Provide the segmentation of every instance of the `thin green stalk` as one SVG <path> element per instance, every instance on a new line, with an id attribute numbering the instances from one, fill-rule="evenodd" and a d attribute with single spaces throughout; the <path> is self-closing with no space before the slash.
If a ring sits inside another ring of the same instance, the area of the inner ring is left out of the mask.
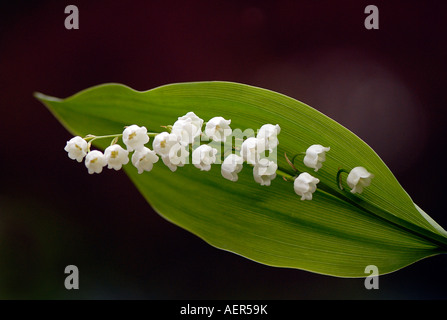
<path id="1" fill-rule="evenodd" d="M 319 181 L 316 192 L 323 192 L 331 195 L 360 209 L 367 214 L 372 215 L 377 218 L 387 221 L 389 223 L 427 240 L 441 248 L 447 254 L 447 237 L 445 237 L 400 218 L 385 210 L 375 205 L 357 198 L 356 201 L 342 193 L 345 192 L 336 189 L 322 181 Z M 293 176 L 285 170 L 278 167 L 277 174 L 285 178 L 289 181 L 293 181 Z"/>

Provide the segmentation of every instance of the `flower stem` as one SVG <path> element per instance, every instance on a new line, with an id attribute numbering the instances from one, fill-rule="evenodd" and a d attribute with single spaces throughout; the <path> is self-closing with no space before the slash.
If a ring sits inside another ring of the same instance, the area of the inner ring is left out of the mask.
<path id="1" fill-rule="evenodd" d="M 447 252 L 447 237 L 421 227 L 413 223 L 396 216 L 386 210 L 364 200 L 349 192 L 344 191 L 344 189 L 339 189 L 339 177 L 337 177 L 336 187 L 330 184 L 320 180 L 316 192 L 324 193 L 340 200 L 362 210 L 363 213 L 367 215 L 371 215 L 404 230 L 430 242 L 436 245 L 445 252 Z M 284 169 L 278 168 L 277 173 L 283 177 L 285 181 L 293 181 L 294 177 Z M 341 168 L 337 173 L 345 172 L 347 172 Z"/>
<path id="2" fill-rule="evenodd" d="M 307 153 L 305 152 L 300 152 L 296 154 L 292 157 L 291 162 L 293 165 L 294 163 L 294 162 L 297 156 L 301 155 L 305 155 Z"/>
<path id="3" fill-rule="evenodd" d="M 114 138 L 119 138 L 123 136 L 123 135 L 121 132 L 120 134 L 116 134 L 100 136 L 90 135 L 85 136 L 84 139 L 85 140 L 91 143 L 95 140 L 99 139 Z M 154 137 L 160 133 L 156 132 L 149 132 L 146 134 L 150 137 Z"/>
<path id="4" fill-rule="evenodd" d="M 276 173 L 280 176 L 282 176 L 285 181 L 294 181 L 294 176 L 291 175 L 285 172 L 285 171 L 278 167 L 278 170 L 277 168 Z"/>
<path id="5" fill-rule="evenodd" d="M 340 177 L 340 176 L 342 172 L 346 173 L 350 173 L 347 170 L 343 169 L 339 169 L 336 176 L 336 182 L 340 190 L 344 190 Z"/>
<path id="6" fill-rule="evenodd" d="M 97 139 L 109 138 L 113 138 L 120 137 L 123 135 L 121 134 L 116 134 L 112 135 L 106 135 L 102 136 L 86 135 L 88 136 L 84 137 L 84 140 L 92 142 Z"/>

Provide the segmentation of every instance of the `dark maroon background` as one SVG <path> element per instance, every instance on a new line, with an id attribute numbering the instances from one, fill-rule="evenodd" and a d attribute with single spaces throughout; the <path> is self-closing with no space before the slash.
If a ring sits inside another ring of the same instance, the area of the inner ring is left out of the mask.
<path id="1" fill-rule="evenodd" d="M 216 80 L 241 82 L 274 90 L 303 101 L 335 119 L 356 133 L 378 152 L 416 203 L 443 226 L 447 226 L 445 183 L 446 61 L 447 47 L 445 38 L 447 5 L 441 1 L 203 1 L 44 1 L 36 2 L 14 1 L 1 5 L 0 30 L 1 145 L 0 226 L 0 298 L 9 299 L 286 299 L 447 299 L 446 255 L 429 258 L 380 278 L 380 290 L 365 290 L 362 279 L 342 279 L 296 270 L 268 267 L 210 246 L 195 236 L 173 225 L 154 213 L 123 173 L 106 170 L 103 174 L 90 176 L 83 165 L 69 160 L 63 148 L 70 135 L 32 95 L 36 91 L 63 98 L 91 86 L 107 82 L 120 82 L 141 91 L 173 82 Z M 64 288 L 64 267 L 71 263 L 79 267 L 81 289 L 69 291 Z M 366 30 L 364 8 L 369 4 L 377 4 L 380 14 L 380 30 Z M 70 4 L 78 5 L 80 15 L 80 30 L 66 30 L 64 8 Z"/>

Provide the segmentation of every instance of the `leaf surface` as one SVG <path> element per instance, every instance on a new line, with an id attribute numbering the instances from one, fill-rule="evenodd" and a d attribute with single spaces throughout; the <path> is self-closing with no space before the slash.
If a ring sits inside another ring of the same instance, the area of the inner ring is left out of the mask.
<path id="1" fill-rule="evenodd" d="M 213 165 L 210 171 L 202 172 L 190 164 L 171 172 L 160 160 L 151 172 L 139 174 L 131 164 L 124 166 L 125 171 L 152 207 L 169 221 L 195 234 L 214 246 L 268 265 L 295 268 L 341 277 L 364 277 L 365 266 L 376 265 L 381 274 L 392 272 L 423 258 L 447 251 L 446 232 L 415 204 L 377 154 L 361 139 L 344 127 L 316 110 L 290 97 L 264 89 L 231 82 L 197 82 L 172 84 L 141 92 L 119 84 L 105 84 L 85 90 L 66 99 L 61 99 L 35 94 L 73 135 L 84 136 L 88 134 L 105 135 L 122 132 L 124 126 L 135 124 L 146 127 L 153 132 L 164 131 L 160 126 L 173 124 L 179 117 L 191 111 L 206 121 L 218 115 L 231 120 L 231 128 L 258 130 L 264 123 L 279 124 L 281 129 L 277 151 L 279 167 L 290 175 L 295 174 L 283 154 L 291 156 L 307 149 L 311 144 L 320 144 L 331 148 L 321 169 L 317 172 L 305 167 L 299 157 L 295 164 L 299 170 L 308 172 L 321 181 L 311 201 L 303 201 L 295 194 L 292 183 L 277 177 L 268 188 L 253 181 L 253 169 L 245 164 L 236 183 L 223 178 L 218 164 Z M 345 182 L 345 190 L 339 190 L 335 177 L 340 167 L 348 170 L 361 165 L 375 175 L 372 184 L 361 194 L 351 194 Z M 96 140 L 96 147 L 104 149 L 111 143 L 107 140 Z"/>

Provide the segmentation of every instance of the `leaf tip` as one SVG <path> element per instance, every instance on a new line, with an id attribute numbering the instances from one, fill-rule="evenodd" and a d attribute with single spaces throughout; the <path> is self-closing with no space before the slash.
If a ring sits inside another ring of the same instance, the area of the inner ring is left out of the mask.
<path id="1" fill-rule="evenodd" d="M 39 92 L 33 92 L 33 96 L 38 100 L 42 102 L 47 101 L 60 101 L 60 99 L 55 97 L 49 96 Z"/>

